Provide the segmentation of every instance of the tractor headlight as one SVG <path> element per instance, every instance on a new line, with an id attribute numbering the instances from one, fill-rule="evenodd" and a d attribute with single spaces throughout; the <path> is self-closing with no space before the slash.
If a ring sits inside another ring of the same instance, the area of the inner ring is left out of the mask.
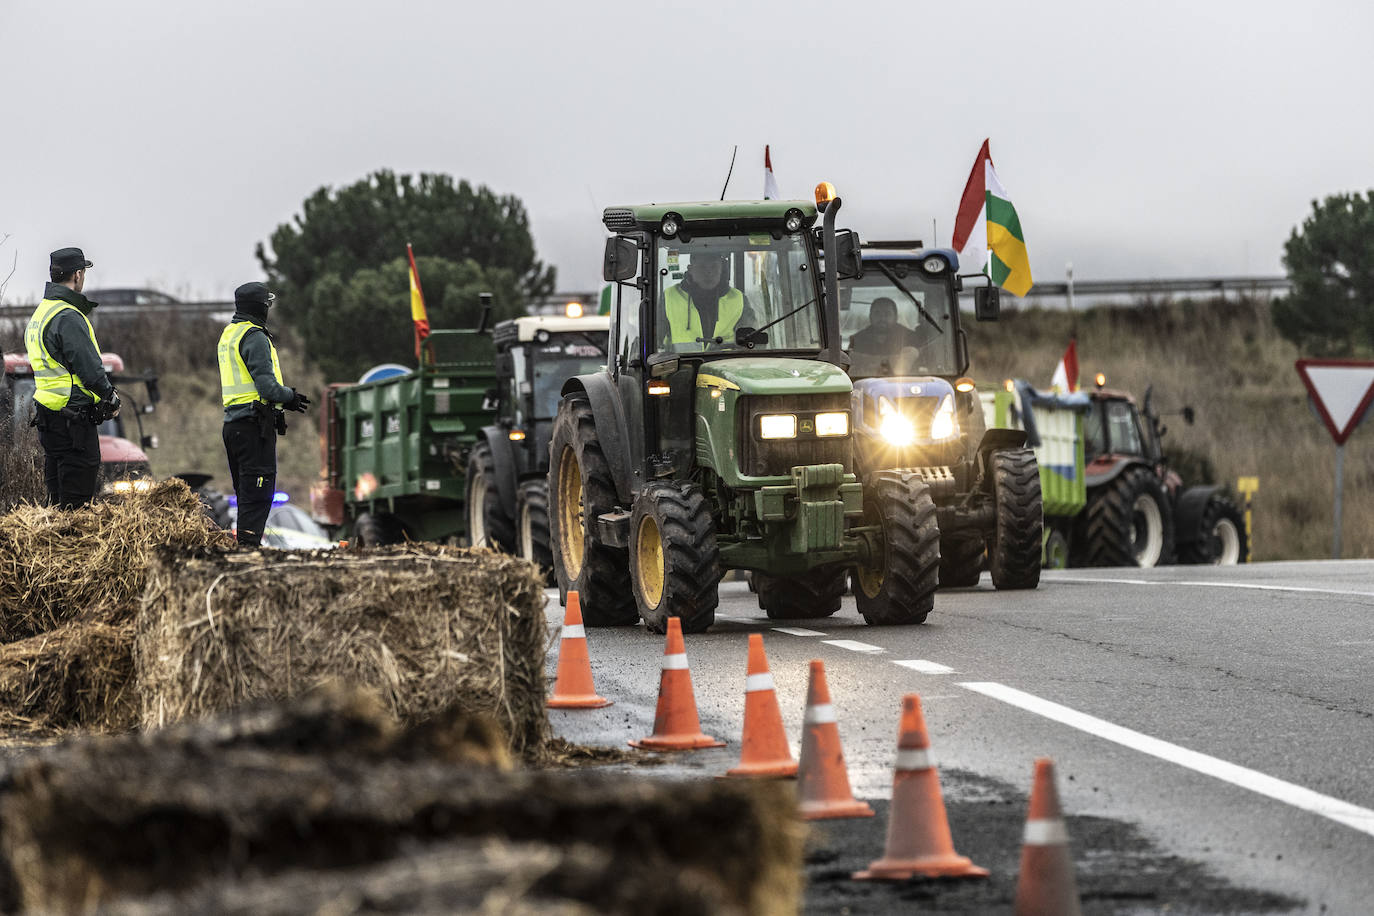
<path id="1" fill-rule="evenodd" d="M 892 411 L 885 414 L 880 421 L 879 432 L 883 439 L 892 446 L 906 446 L 912 444 L 915 439 L 915 426 L 909 418 L 896 411 Z"/>
<path id="2" fill-rule="evenodd" d="M 931 426 L 931 439 L 940 440 L 954 437 L 958 432 L 955 420 L 953 397 L 946 394 L 934 415 Z"/>
<path id="3" fill-rule="evenodd" d="M 837 437 L 849 435 L 849 413 L 841 411 L 842 412 L 828 412 L 815 414 L 815 432 L 818 437 Z"/>
<path id="4" fill-rule="evenodd" d="M 797 419 L 795 415 L 787 414 L 783 415 L 760 415 L 759 420 L 759 435 L 761 439 L 786 439 L 795 438 L 797 434 Z"/>
<path id="5" fill-rule="evenodd" d="M 662 235 L 666 238 L 674 238 L 678 233 L 681 226 L 681 218 L 678 214 L 670 212 L 662 218 L 660 230 Z"/>
<path id="6" fill-rule="evenodd" d="M 924 259 L 922 266 L 927 273 L 935 274 L 943 272 L 947 268 L 947 263 L 944 258 L 937 256 L 931 256 Z"/>
<path id="7" fill-rule="evenodd" d="M 790 234 L 794 234 L 798 232 L 802 229 L 804 222 L 804 216 L 800 210 L 794 208 L 788 210 L 784 217 L 784 228 Z"/>
<path id="8" fill-rule="evenodd" d="M 153 480 L 139 478 L 141 479 L 125 479 L 113 481 L 107 485 L 107 491 L 123 495 L 135 493 L 147 493 L 153 488 Z"/>

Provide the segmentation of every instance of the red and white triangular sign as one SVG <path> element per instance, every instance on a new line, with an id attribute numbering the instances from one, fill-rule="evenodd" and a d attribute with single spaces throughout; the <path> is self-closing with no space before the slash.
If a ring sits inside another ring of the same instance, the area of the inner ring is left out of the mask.
<path id="1" fill-rule="evenodd" d="M 1296 362 L 1296 368 L 1320 415 L 1337 445 L 1343 445 L 1374 399 L 1374 361 L 1334 359 L 1301 359 Z"/>

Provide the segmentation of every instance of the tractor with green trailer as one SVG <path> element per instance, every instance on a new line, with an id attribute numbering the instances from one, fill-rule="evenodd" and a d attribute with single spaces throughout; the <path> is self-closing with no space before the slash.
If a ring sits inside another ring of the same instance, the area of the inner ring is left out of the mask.
<path id="1" fill-rule="evenodd" d="M 357 384 L 330 384 L 319 412 L 323 471 L 311 491 L 311 516 L 336 535 L 366 547 L 412 540 L 464 539 L 468 532 L 466 471 L 473 448 L 484 440 L 483 431 L 494 419 L 491 392 L 497 380 L 492 338 L 482 327 L 475 330 L 435 330 L 425 339 L 424 354 L 417 371 Z"/>
<path id="2" fill-rule="evenodd" d="M 599 371 L 568 379 L 552 430 L 548 479 L 554 563 L 561 596 L 577 589 L 589 625 L 631 625 L 642 619 L 649 631 L 660 632 L 677 616 L 686 632 L 704 631 L 714 621 L 718 583 L 725 569 L 753 570 L 761 605 L 771 618 L 815 618 L 836 612 L 852 571 L 858 610 L 870 624 L 922 623 L 932 608 L 939 563 L 939 533 L 928 485 L 919 474 L 902 470 L 881 471 L 861 483 L 855 472 L 850 421 L 851 385 L 839 334 L 838 278 L 861 270 L 854 233 L 834 228 L 840 201 L 824 183 L 811 201 L 719 201 L 611 207 L 602 216 L 609 231 L 602 274 L 615 285 L 608 360 Z M 682 288 L 697 261 L 707 284 Z"/>
<path id="3" fill-rule="evenodd" d="M 985 560 L 996 589 L 1033 589 L 1038 585 L 1041 571 L 1042 513 L 1039 468 L 1022 429 L 987 428 L 969 368 L 968 346 L 958 303 L 965 281 L 976 277 L 983 283 L 973 288 L 976 320 L 996 320 L 999 310 L 999 292 L 983 275 L 959 276 L 957 254 L 950 249 L 926 248 L 918 241 L 865 243 L 862 250 L 863 273 L 840 282 L 841 334 L 849 354 L 856 465 L 863 481 L 887 469 L 904 468 L 923 477 L 936 506 L 940 537 L 940 587 L 977 586 Z"/>
<path id="4" fill-rule="evenodd" d="M 530 316 L 499 322 L 492 330 L 497 381 L 490 393 L 495 405 L 494 422 L 481 429 L 482 436 L 470 452 L 467 465 L 468 532 L 471 545 L 496 547 L 534 562 L 551 577 L 553 563 L 550 545 L 547 478 L 550 432 L 562 397 L 561 387 L 568 378 L 595 371 L 606 363 L 609 322 L 608 316 Z"/>

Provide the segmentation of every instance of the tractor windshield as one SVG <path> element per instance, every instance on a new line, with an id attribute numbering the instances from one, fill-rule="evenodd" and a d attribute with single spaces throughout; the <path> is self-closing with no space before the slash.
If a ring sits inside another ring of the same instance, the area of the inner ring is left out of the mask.
<path id="1" fill-rule="evenodd" d="M 0 434 L 7 434 L 0 438 L 0 446 L 7 446 L 20 443 L 28 431 L 29 419 L 34 410 L 34 402 L 35 382 L 32 376 L 14 376 L 0 381 L 8 381 L 7 390 L 0 389 Z"/>
<path id="2" fill-rule="evenodd" d="M 658 302 L 655 317 L 655 350 L 678 352 L 698 352 L 704 350 L 735 350 L 748 353 L 763 350 L 820 350 L 821 342 L 817 271 L 801 234 L 776 236 L 765 231 L 744 235 L 657 239 Z M 746 340 L 736 333 L 745 328 L 758 330 Z"/>
<path id="3" fill-rule="evenodd" d="M 1085 416 L 1084 429 L 1086 458 L 1090 461 L 1097 456 L 1108 454 L 1144 455 L 1143 445 L 1134 405 L 1123 399 L 1094 399 L 1093 409 Z"/>
<path id="4" fill-rule="evenodd" d="M 951 313 L 955 306 L 947 277 L 929 275 L 915 262 L 885 261 L 865 261 L 863 278 L 843 281 L 840 293 L 841 338 L 852 360 L 850 376 L 858 378 L 916 375 L 954 376 L 960 372 L 959 353 Z"/>
<path id="5" fill-rule="evenodd" d="M 556 335 L 546 342 L 531 344 L 530 352 L 534 420 L 552 419 L 556 416 L 561 397 L 561 388 L 568 378 L 596 372 L 606 365 L 604 346 L 605 331 L 603 328 L 600 341 L 591 334 Z M 523 377 L 517 366 L 517 378 Z M 518 349 L 514 353 L 522 355 Z"/>

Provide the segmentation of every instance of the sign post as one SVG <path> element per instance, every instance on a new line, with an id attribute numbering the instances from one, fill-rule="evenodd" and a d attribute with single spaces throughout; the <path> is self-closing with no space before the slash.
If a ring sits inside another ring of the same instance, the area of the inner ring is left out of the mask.
<path id="1" fill-rule="evenodd" d="M 1242 476 L 1237 479 L 1237 489 L 1244 498 L 1244 518 L 1247 552 L 1243 562 L 1252 563 L 1254 541 L 1252 505 L 1253 497 L 1259 488 L 1259 476 Z"/>
<path id="2" fill-rule="evenodd" d="M 1333 559 L 1341 558 L 1343 471 L 1344 445 L 1350 435 L 1363 419 L 1374 397 L 1374 362 L 1342 359 L 1299 359 L 1295 366 L 1320 417 L 1331 434 L 1336 447 L 1335 472 Z"/>

